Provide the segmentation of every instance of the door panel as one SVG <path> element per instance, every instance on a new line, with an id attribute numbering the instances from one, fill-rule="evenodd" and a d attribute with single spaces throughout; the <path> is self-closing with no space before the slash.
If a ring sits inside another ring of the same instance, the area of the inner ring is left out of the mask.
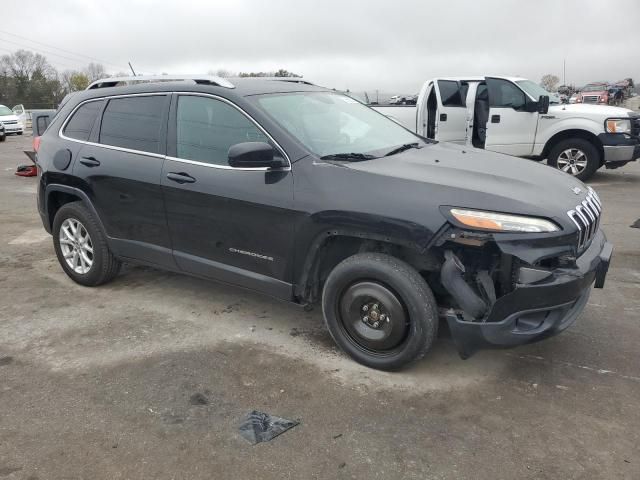
<path id="1" fill-rule="evenodd" d="M 437 101 L 436 126 L 436 140 L 461 144 L 465 143 L 467 124 L 466 91 L 466 87 L 460 82 L 449 80 L 435 79 L 435 86 Z"/>
<path id="2" fill-rule="evenodd" d="M 266 141 L 275 146 L 271 138 L 241 111 L 225 100 L 209 96 L 189 95 L 175 95 L 171 108 L 168 149 L 170 155 L 165 162 L 161 180 L 164 194 L 168 224 L 176 262 L 180 268 L 188 272 L 244 286 L 289 299 L 291 295 L 291 274 L 294 226 L 293 217 L 293 179 L 291 170 L 237 169 L 229 167 L 227 153 L 231 145 L 249 141 Z"/>
<path id="3" fill-rule="evenodd" d="M 490 106 L 487 124 L 485 148 L 492 151 L 518 156 L 532 155 L 538 119 L 538 112 L 528 112 L 524 110 L 527 100 L 525 93 L 513 83 L 504 79 L 486 78 Z"/>
<path id="4" fill-rule="evenodd" d="M 86 190 L 105 228 L 107 235 L 113 239 L 112 244 L 116 254 L 175 269 L 173 261 L 160 181 L 164 159 L 164 149 L 169 101 L 168 95 L 126 97 L 108 100 L 104 109 L 97 117 L 96 125 L 89 134 L 83 126 L 89 117 L 79 109 L 65 127 L 64 134 L 84 141 L 73 167 L 73 174 L 86 183 Z M 141 151 L 133 150 L 131 146 L 137 147 Z"/>

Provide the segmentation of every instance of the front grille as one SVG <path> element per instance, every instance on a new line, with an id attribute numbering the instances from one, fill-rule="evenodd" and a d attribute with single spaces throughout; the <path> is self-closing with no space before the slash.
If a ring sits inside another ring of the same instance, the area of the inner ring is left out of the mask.
<path id="1" fill-rule="evenodd" d="M 0 120 L 0 122 L 6 125 L 11 125 L 16 124 L 19 122 L 16 120 Z"/>
<path id="2" fill-rule="evenodd" d="M 586 96 L 583 96 L 583 103 L 598 103 L 600 97 L 597 95 L 590 95 Z"/>
<path id="3" fill-rule="evenodd" d="M 631 135 L 638 136 L 640 136 L 640 116 L 635 115 L 631 115 Z"/>
<path id="4" fill-rule="evenodd" d="M 567 212 L 570 219 L 574 222 L 578 229 L 578 251 L 584 250 L 589 244 L 591 240 L 596 233 L 599 227 L 602 210 L 602 204 L 596 192 L 589 186 L 586 199 L 573 209 Z"/>

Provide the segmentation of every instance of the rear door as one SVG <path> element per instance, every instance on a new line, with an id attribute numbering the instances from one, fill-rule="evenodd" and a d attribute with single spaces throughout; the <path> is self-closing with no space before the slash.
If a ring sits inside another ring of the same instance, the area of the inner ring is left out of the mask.
<path id="1" fill-rule="evenodd" d="M 293 180 L 291 168 L 277 170 L 232 168 L 228 164 L 228 150 L 231 145 L 246 142 L 267 142 L 277 148 L 282 156 L 286 156 L 260 126 L 235 105 L 225 99 L 209 95 L 187 94 L 175 94 L 171 109 L 167 157 L 162 174 L 162 183 L 175 261 L 181 269 L 187 272 L 262 291 L 277 297 L 291 299 L 291 273 L 294 230 L 293 193 Z"/>
<path id="2" fill-rule="evenodd" d="M 73 174 L 85 184 L 83 189 L 87 192 L 111 240 L 111 245 L 116 254 L 169 268 L 175 268 L 171 251 L 160 182 L 166 146 L 166 128 L 170 98 L 170 94 L 163 93 L 112 97 L 103 102 L 89 102 L 105 107 L 99 111 L 96 122 L 90 137 L 86 137 L 87 123 L 81 118 L 74 122 L 74 115 L 64 128 L 63 134 L 81 139 L 82 147 L 74 164 Z M 79 108 L 75 115 L 82 113 Z"/>
<path id="3" fill-rule="evenodd" d="M 486 133 L 485 149 L 516 156 L 532 155 L 539 113 L 535 112 L 526 112 L 527 95 L 514 83 L 506 79 L 486 77 L 486 82 L 489 98 L 490 107 Z"/>
<path id="4" fill-rule="evenodd" d="M 466 96 L 469 84 L 458 81 L 441 79 L 435 79 L 435 87 L 437 103 L 436 124 L 436 140 L 461 144 L 465 143 L 467 124 L 467 119 Z"/>

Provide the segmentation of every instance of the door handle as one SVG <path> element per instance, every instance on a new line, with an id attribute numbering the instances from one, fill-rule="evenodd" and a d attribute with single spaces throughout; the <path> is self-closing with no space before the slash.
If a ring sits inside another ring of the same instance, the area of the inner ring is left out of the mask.
<path id="1" fill-rule="evenodd" d="M 492 115 L 491 118 L 491 123 L 500 123 L 500 119 L 501 119 L 500 115 Z"/>
<path id="2" fill-rule="evenodd" d="M 181 172 L 170 172 L 166 175 L 168 179 L 178 183 L 180 184 L 189 183 L 195 183 L 196 179 L 193 177 L 185 173 Z"/>
<path id="3" fill-rule="evenodd" d="M 445 113 L 441 113 L 439 118 L 441 122 L 447 121 L 447 114 Z"/>
<path id="4" fill-rule="evenodd" d="M 80 163 L 88 167 L 95 167 L 100 165 L 100 161 L 99 161 L 95 158 L 91 156 L 81 157 Z"/>

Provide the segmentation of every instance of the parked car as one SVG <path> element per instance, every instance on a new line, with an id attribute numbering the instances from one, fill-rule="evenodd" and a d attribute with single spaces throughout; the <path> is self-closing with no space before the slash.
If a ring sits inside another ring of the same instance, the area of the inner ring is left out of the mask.
<path id="1" fill-rule="evenodd" d="M 406 127 L 430 139 L 457 143 L 516 156 L 539 160 L 548 159 L 548 164 L 585 181 L 600 167 L 618 168 L 640 157 L 640 114 L 627 109 L 609 106 L 579 105 L 563 105 L 552 103 L 548 92 L 531 80 L 517 77 L 457 77 L 453 78 L 438 78 L 427 81 L 422 88 L 415 111 L 404 110 L 401 123 Z M 390 107 L 376 106 L 376 110 L 384 114 L 395 113 Z"/>
<path id="2" fill-rule="evenodd" d="M 23 135 L 24 127 L 19 119 L 11 109 L 3 105 L 0 105 L 0 122 L 2 122 L 5 127 L 6 134 L 12 134 Z"/>
<path id="3" fill-rule="evenodd" d="M 423 139 L 352 98 L 313 85 L 276 80 L 200 77 L 172 82 L 164 77 L 130 77 L 130 82 L 143 84 L 112 87 L 126 81 L 121 78 L 103 80 L 68 99 L 42 136 L 37 155 L 39 169 L 38 208 L 45 229 L 52 234 L 55 251 L 63 271 L 78 284 L 94 287 L 114 279 L 123 262 L 134 262 L 238 285 L 303 305 L 321 303 L 328 331 L 339 346 L 357 361 L 374 368 L 394 370 L 424 356 L 434 344 L 442 311 L 463 357 L 485 346 L 512 346 L 548 337 L 569 327 L 585 306 L 592 286 L 602 289 L 612 250 L 600 228 L 602 205 L 595 191 L 576 179 L 533 162 Z"/>

